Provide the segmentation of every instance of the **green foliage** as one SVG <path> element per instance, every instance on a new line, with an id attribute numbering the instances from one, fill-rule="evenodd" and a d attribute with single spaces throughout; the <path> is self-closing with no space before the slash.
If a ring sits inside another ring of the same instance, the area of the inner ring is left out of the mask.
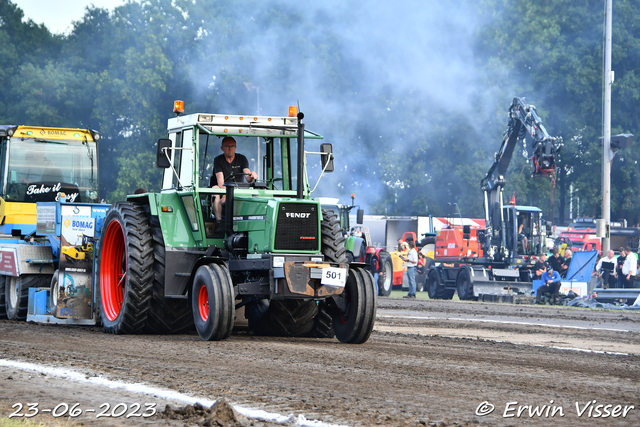
<path id="1" fill-rule="evenodd" d="M 572 194 L 574 214 L 601 216 L 602 152 L 599 141 L 602 131 L 603 1 L 554 0 L 542 2 L 508 0 L 401 2 L 392 8 L 365 6 L 353 0 L 304 6 L 255 0 L 199 2 L 184 0 L 130 0 L 110 12 L 90 5 L 68 36 L 53 36 L 44 26 L 22 21 L 23 12 L 13 1 L 0 1 L 0 123 L 80 127 L 91 127 L 104 135 L 100 145 L 100 191 L 110 202 L 122 198 L 139 186 L 157 190 L 160 173 L 153 163 L 155 142 L 165 134 L 173 99 L 185 99 L 188 111 L 254 114 L 259 98 L 260 114 L 285 114 L 286 106 L 300 102 L 308 127 L 323 134 L 334 146 L 336 172 L 321 183 L 320 194 L 347 199 L 353 191 L 370 214 L 407 215 L 446 215 L 456 204 L 464 216 L 483 217 L 480 182 L 493 162 L 507 124 L 507 110 L 514 96 L 524 97 L 537 108 L 550 135 L 564 137 L 557 177 L 531 177 L 530 151 L 525 143 L 517 147 L 506 177 L 505 200 L 515 192 L 517 203 L 540 206 L 548 218 L 567 219 Z M 616 0 L 614 8 L 612 133 L 638 133 L 640 92 L 640 0 Z M 640 188 L 639 151 L 633 147 L 615 154 L 612 169 L 612 218 L 640 222 L 640 198 L 634 197 L 634 188 Z M 456 80 L 454 90 L 441 90 L 459 55 L 465 57 L 463 66 L 474 78 Z M 416 38 L 384 45 L 385 39 L 404 32 L 416 33 Z M 423 30 L 441 22 L 452 29 L 445 34 L 437 27 L 435 36 Z M 411 73 L 413 59 L 426 61 L 417 76 Z M 318 173 L 317 165 L 310 165 L 310 174 Z M 375 38 L 388 30 L 387 38 Z"/>

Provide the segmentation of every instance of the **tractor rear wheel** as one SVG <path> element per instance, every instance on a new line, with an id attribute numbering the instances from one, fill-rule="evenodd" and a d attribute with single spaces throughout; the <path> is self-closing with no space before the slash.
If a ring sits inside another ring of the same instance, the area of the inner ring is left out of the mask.
<path id="1" fill-rule="evenodd" d="M 392 289 L 393 275 L 393 266 L 391 256 L 388 252 L 381 250 L 379 253 L 380 271 L 378 279 L 378 295 L 383 296 L 389 296 Z"/>
<path id="2" fill-rule="evenodd" d="M 157 216 L 152 216 L 147 210 L 147 215 L 149 215 L 150 231 L 152 239 L 154 261 L 153 268 L 153 283 L 152 298 L 150 302 L 150 309 L 146 325 L 145 331 L 150 333 L 159 334 L 175 334 L 185 332 L 193 328 L 194 318 L 187 298 L 182 299 L 174 298 L 165 298 L 164 293 L 165 271 L 165 246 L 161 228 Z"/>
<path id="3" fill-rule="evenodd" d="M 8 278 L 8 276 L 6 276 L 2 275 L 1 277 L 0 275 L 0 320 L 6 319 L 7 317 L 6 311 L 5 294 L 5 284 Z"/>
<path id="4" fill-rule="evenodd" d="M 31 274 L 18 277 L 7 277 L 5 284 L 5 295 L 6 317 L 10 320 L 26 320 L 28 308 L 28 296 L 30 287 L 43 287 L 51 278 L 46 275 L 38 275 Z"/>
<path id="5" fill-rule="evenodd" d="M 118 202 L 110 207 L 105 218 L 99 247 L 100 255 L 97 265 L 98 289 L 100 315 L 105 332 L 117 334 L 132 333 L 143 333 L 148 317 L 153 290 L 153 265 L 154 261 L 152 240 L 149 221 L 143 207 L 127 202 Z"/>
<path id="6" fill-rule="evenodd" d="M 233 328 L 235 311 L 234 302 L 234 293 L 232 281 L 228 270 L 225 266 L 212 264 L 200 266 L 195 275 L 191 295 L 194 323 L 199 336 L 206 341 L 217 341 L 226 339 L 230 336 Z"/>
<path id="7" fill-rule="evenodd" d="M 251 330 L 258 335 L 296 337 L 301 336 L 314 335 L 314 328 L 315 324 L 314 319 L 318 313 L 318 303 L 314 301 L 294 300 L 291 299 L 287 300 L 271 300 L 267 309 L 262 317 L 253 316 L 249 318 L 249 325 Z"/>
<path id="8" fill-rule="evenodd" d="M 335 335 L 341 343 L 361 344 L 367 341 L 373 329 L 376 315 L 376 299 L 375 286 L 372 275 L 369 271 L 359 267 L 350 267 L 349 273 L 343 294 L 336 298 L 342 298 L 341 304 L 344 308 L 344 311 L 336 307 L 332 312 Z"/>

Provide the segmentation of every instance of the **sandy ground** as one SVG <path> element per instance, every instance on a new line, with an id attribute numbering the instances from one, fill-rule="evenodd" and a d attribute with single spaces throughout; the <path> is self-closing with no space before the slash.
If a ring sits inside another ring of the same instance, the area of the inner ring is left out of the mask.
<path id="1" fill-rule="evenodd" d="M 336 340 L 257 337 L 242 331 L 221 342 L 202 342 L 195 333 L 175 336 L 117 336 L 104 334 L 99 327 L 43 325 L 0 320 L 0 418 L 17 412 L 19 402 L 25 406 L 18 414 L 28 414 L 27 403 L 38 403 L 39 413 L 30 420 L 55 426 L 214 425 L 314 425 L 307 419 L 333 425 L 364 426 L 396 426 L 543 425 L 547 426 L 640 425 L 640 312 L 452 301 L 411 300 L 379 298 L 376 328 L 369 341 L 362 345 L 342 345 Z M 245 412 L 259 410 L 283 415 L 279 422 L 233 414 L 226 401 Z M 81 379 L 14 367 L 18 363 L 52 366 Z M 52 416 L 42 410 L 58 408 L 59 413 L 77 403 L 83 414 L 74 418 Z M 96 376 L 114 387 L 122 383 L 146 385 L 141 393 L 94 383 Z M 190 404 L 199 399 L 208 407 L 215 399 L 222 402 L 214 411 Z M 157 414 L 143 418 L 152 411 L 145 404 L 153 405 Z M 108 416 L 96 417 L 109 404 Z M 168 391 L 184 394 L 177 398 L 166 395 Z M 194 397 L 193 402 L 184 402 L 184 396 Z"/>

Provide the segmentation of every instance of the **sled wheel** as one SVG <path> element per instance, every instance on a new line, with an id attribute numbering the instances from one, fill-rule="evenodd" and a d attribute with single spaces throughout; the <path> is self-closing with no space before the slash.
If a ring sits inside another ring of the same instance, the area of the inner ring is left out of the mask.
<path id="1" fill-rule="evenodd" d="M 341 342 L 346 343 L 359 344 L 367 341 L 373 329 L 376 313 L 376 303 L 375 286 L 371 272 L 358 267 L 354 268 L 351 266 L 344 291 L 340 298 L 343 298 L 344 310 L 337 308 L 333 310 L 333 323 L 336 338 Z"/>
<path id="2" fill-rule="evenodd" d="M 49 297 L 49 305 L 51 313 L 57 313 L 58 291 L 58 280 L 59 270 L 55 270 L 55 271 L 51 279 Z"/>
<path id="3" fill-rule="evenodd" d="M 5 293 L 5 285 L 7 281 L 8 277 L 9 276 L 0 276 L 0 320 L 5 319 L 7 318 L 6 309 L 6 305 L 5 300 L 6 302 Z"/>
<path id="4" fill-rule="evenodd" d="M 5 294 L 6 316 L 8 320 L 26 320 L 28 308 L 28 296 L 30 287 L 43 287 L 45 283 L 49 280 L 49 276 L 28 274 L 17 277 L 7 277 L 5 284 Z"/>
<path id="5" fill-rule="evenodd" d="M 231 278 L 227 267 L 215 264 L 199 266 L 194 279 L 191 295 L 194 323 L 199 336 L 206 341 L 219 341 L 229 337 L 233 329 L 235 309 L 234 304 L 234 293 Z"/>
<path id="6" fill-rule="evenodd" d="M 100 315 L 105 332 L 118 334 L 125 333 L 142 333 L 147 319 L 152 295 L 153 277 L 153 251 L 149 223 L 143 207 L 126 202 L 120 202 L 111 206 L 105 218 L 100 244 L 100 260 L 98 264 Z"/>

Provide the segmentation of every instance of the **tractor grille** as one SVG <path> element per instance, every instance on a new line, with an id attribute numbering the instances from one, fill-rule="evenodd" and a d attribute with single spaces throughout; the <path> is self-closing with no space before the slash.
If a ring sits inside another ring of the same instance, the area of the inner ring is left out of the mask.
<path id="1" fill-rule="evenodd" d="M 319 244 L 318 205 L 314 204 L 298 203 L 280 203 L 278 209 L 277 221 L 276 228 L 274 250 L 317 251 Z"/>

